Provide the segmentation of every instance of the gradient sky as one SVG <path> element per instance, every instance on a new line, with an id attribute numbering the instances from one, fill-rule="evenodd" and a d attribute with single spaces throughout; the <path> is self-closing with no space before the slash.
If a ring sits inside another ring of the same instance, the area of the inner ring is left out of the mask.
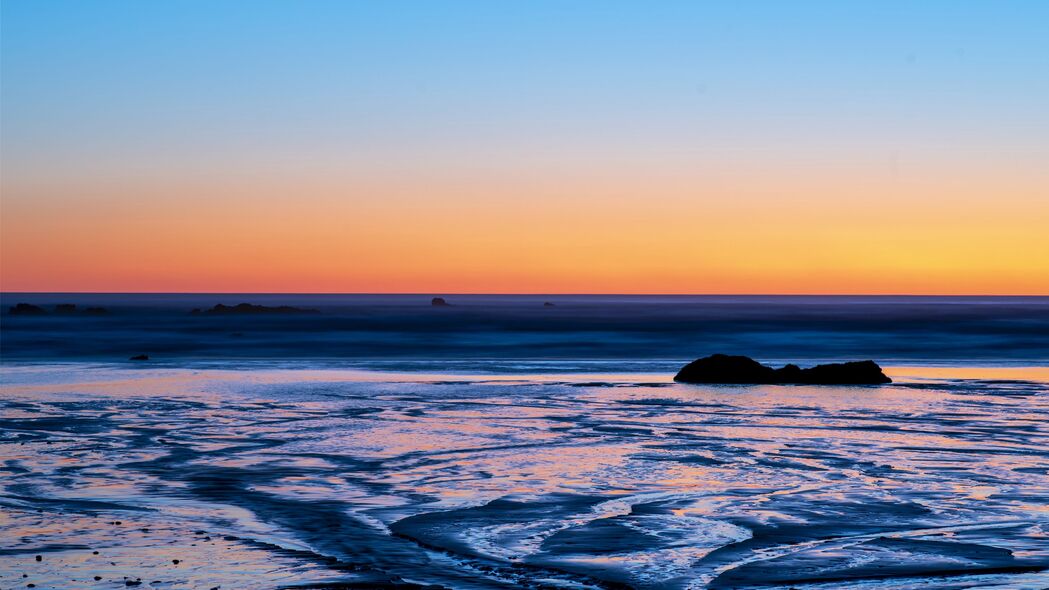
<path id="1" fill-rule="evenodd" d="M 660 2 L 212 1 L 130 2 L 3 0 L 2 8 L 2 209 L 0 219 L 0 289 L 15 291 L 838 293 L 1049 294 L 1049 1 Z"/>

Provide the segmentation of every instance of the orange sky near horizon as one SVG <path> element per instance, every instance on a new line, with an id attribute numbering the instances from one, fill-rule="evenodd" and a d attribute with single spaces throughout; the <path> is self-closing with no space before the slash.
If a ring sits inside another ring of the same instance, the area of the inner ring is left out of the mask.
<path id="1" fill-rule="evenodd" d="M 608 3 L 589 0 L 570 2 L 225 2 L 0 2 L 0 173 L 0 291 L 185 292 L 807 294 L 956 294 L 1049 295 L 1049 5 L 1033 0 L 895 2 L 857 1 Z"/>
<path id="2" fill-rule="evenodd" d="M 444 166 L 412 174 L 380 173 L 367 176 L 267 168 L 253 175 L 195 173 L 192 179 L 79 177 L 75 186 L 58 178 L 6 184 L 5 189 L 23 196 L 3 201 L 0 280 L 4 291 L 562 293 L 988 294 L 1049 295 L 1049 206 L 1043 178 L 1028 178 L 1015 174 L 944 176 L 924 165 L 921 173 L 886 173 L 882 168 L 736 162 L 685 173 L 687 165 L 632 167 L 609 162 L 588 173 L 581 167 L 568 172 L 548 165 L 533 169 L 448 171 Z M 52 202 L 50 195 L 77 195 Z"/>

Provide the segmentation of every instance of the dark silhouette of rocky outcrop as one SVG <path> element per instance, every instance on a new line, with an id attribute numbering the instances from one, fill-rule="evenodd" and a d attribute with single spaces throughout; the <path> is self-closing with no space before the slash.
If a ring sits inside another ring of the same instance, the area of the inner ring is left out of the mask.
<path id="1" fill-rule="evenodd" d="M 434 306 L 442 307 L 446 306 L 450 306 L 443 297 L 434 297 L 431 301 L 431 305 Z"/>
<path id="2" fill-rule="evenodd" d="M 41 315 L 46 313 L 45 309 L 39 306 L 27 303 L 19 303 L 9 308 L 9 315 Z"/>
<path id="3" fill-rule="evenodd" d="M 554 307 L 555 305 L 554 303 L 550 302 L 544 302 L 543 306 L 546 307 Z"/>
<path id="4" fill-rule="evenodd" d="M 804 369 L 792 364 L 776 369 L 763 365 L 748 357 L 716 354 L 689 363 L 679 371 L 673 380 L 686 383 L 717 384 L 807 384 L 830 385 L 869 385 L 891 383 L 891 381 L 874 361 L 866 361 L 826 364 Z"/>
<path id="5" fill-rule="evenodd" d="M 133 356 L 129 358 L 129 360 L 134 361 L 144 361 L 149 360 L 149 356 L 144 354 L 140 354 L 140 355 Z"/>
<path id="6" fill-rule="evenodd" d="M 257 305 L 246 303 L 241 303 L 234 306 L 229 306 L 222 304 L 218 304 L 202 313 L 208 314 L 225 315 L 242 314 L 291 314 L 320 313 L 314 309 L 299 308 L 285 305 L 277 306 L 271 306 Z M 200 313 L 199 309 L 194 309 L 191 313 Z"/>
<path id="7" fill-rule="evenodd" d="M 43 315 L 49 312 L 43 307 L 27 303 L 20 303 L 9 308 L 9 315 Z M 66 303 L 54 305 L 54 313 L 58 315 L 73 315 L 78 312 L 78 308 L 76 304 Z M 86 315 L 101 315 L 109 313 L 106 308 L 98 307 L 89 307 L 83 309 L 82 313 Z"/>

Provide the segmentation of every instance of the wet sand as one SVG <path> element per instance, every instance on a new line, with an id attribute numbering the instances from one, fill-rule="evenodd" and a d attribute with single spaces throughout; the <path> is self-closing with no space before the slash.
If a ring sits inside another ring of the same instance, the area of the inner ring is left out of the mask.
<path id="1" fill-rule="evenodd" d="M 82 364 L 4 364 L 0 405 L 0 588 L 150 587 L 157 588 L 411 587 L 429 585 L 450 588 L 1043 588 L 1049 585 L 1049 373 L 1046 368 L 889 367 L 896 384 L 882 387 L 700 386 L 672 384 L 667 373 L 610 373 L 606 363 L 571 362 L 571 372 L 550 371 L 558 363 L 479 365 L 486 374 L 365 371 L 309 365 L 205 364 L 161 368 Z"/>

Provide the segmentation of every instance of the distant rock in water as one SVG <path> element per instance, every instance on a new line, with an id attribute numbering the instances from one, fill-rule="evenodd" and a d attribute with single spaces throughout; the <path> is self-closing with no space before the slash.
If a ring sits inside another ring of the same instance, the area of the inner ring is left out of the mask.
<path id="1" fill-rule="evenodd" d="M 55 313 L 70 314 L 76 312 L 76 304 L 56 304 L 55 307 Z"/>
<path id="2" fill-rule="evenodd" d="M 778 369 L 763 365 L 748 357 L 716 354 L 692 362 L 681 369 L 674 378 L 677 382 L 711 384 L 809 384 L 832 385 L 867 385 L 891 383 L 891 379 L 886 376 L 875 362 L 869 360 L 863 361 L 818 365 L 811 368 L 803 369 L 792 363 Z"/>
<path id="3" fill-rule="evenodd" d="M 554 303 L 550 302 L 544 302 L 543 306 L 546 307 L 554 307 L 555 305 Z"/>
<path id="4" fill-rule="evenodd" d="M 431 306 L 450 306 L 443 297 L 434 297 L 431 301 Z"/>
<path id="5" fill-rule="evenodd" d="M 39 306 L 27 303 L 19 303 L 9 308 L 9 315 L 39 315 L 47 313 L 45 309 Z"/>
<path id="6" fill-rule="evenodd" d="M 149 360 L 149 356 L 144 354 L 140 354 L 140 355 L 133 356 L 129 358 L 129 360 L 134 361 L 144 361 Z"/>
<path id="7" fill-rule="evenodd" d="M 204 312 L 208 314 L 275 314 L 290 314 L 313 313 L 320 313 L 314 309 L 299 308 L 285 305 L 279 306 L 271 306 L 257 305 L 246 303 L 241 303 L 234 306 L 229 306 L 222 304 L 218 304 Z M 200 313 L 199 309 L 194 309 L 191 313 Z"/>

